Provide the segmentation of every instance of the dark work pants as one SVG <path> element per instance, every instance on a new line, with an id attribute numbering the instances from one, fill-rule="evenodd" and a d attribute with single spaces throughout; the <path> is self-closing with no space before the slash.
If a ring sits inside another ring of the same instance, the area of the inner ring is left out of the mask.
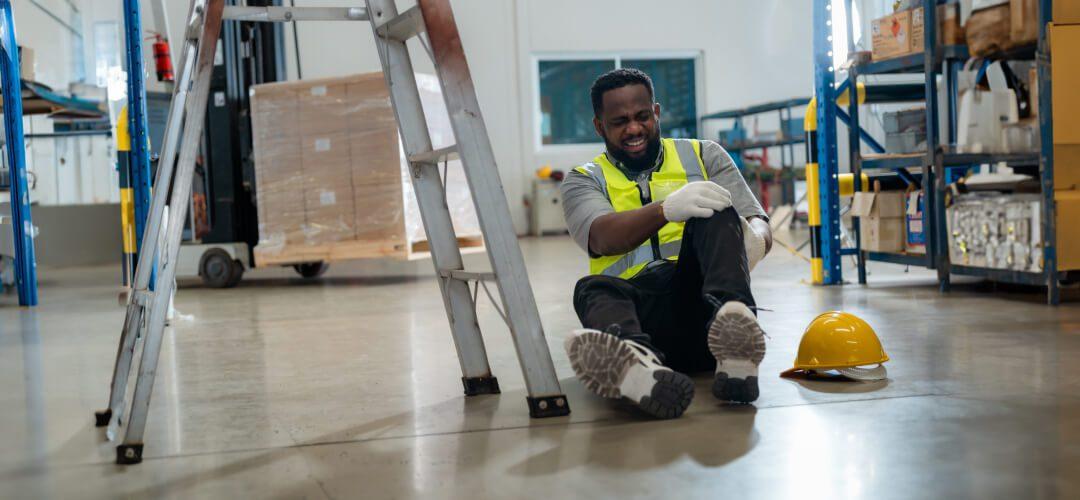
<path id="1" fill-rule="evenodd" d="M 708 326 L 717 308 L 704 299 L 706 293 L 721 303 L 736 299 L 751 307 L 755 305 L 750 289 L 750 280 L 741 223 L 735 210 L 730 208 L 707 218 L 693 218 L 686 222 L 678 262 L 655 262 L 629 280 L 599 275 L 586 276 L 577 283 L 574 294 L 575 309 L 584 327 L 605 331 L 612 325 L 618 325 L 611 332 L 649 347 L 660 356 L 667 366 L 678 371 L 693 372 L 715 369 L 715 360 L 707 348 Z"/>

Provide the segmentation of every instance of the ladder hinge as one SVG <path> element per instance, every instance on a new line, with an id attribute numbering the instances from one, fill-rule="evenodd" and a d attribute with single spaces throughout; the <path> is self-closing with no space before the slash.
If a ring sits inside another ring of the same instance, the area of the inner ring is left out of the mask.
<path id="1" fill-rule="evenodd" d="M 142 308 L 146 308 L 151 302 L 153 295 L 153 293 L 146 290 L 136 290 L 132 296 L 131 302 Z"/>
<path id="2" fill-rule="evenodd" d="M 417 6 L 413 6 L 404 12 L 384 23 L 376 28 L 376 34 L 383 38 L 403 42 L 423 31 L 423 19 L 421 11 Z"/>

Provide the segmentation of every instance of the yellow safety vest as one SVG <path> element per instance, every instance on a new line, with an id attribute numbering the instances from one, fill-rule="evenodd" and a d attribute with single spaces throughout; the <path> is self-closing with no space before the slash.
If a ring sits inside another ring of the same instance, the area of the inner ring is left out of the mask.
<path id="1" fill-rule="evenodd" d="M 651 202 L 660 201 L 689 182 L 699 181 L 707 179 L 706 171 L 701 159 L 699 141 L 684 139 L 662 139 L 664 162 L 648 176 L 648 193 L 641 189 L 635 180 L 630 179 L 609 160 L 606 154 L 599 154 L 592 162 L 574 169 L 595 179 L 605 191 L 615 211 L 622 212 L 637 209 Z M 662 227 L 657 234 L 629 253 L 621 255 L 590 257 L 590 273 L 628 279 L 636 275 L 650 262 L 662 259 L 673 261 L 678 259 L 685 224 L 681 222 L 669 222 Z"/>

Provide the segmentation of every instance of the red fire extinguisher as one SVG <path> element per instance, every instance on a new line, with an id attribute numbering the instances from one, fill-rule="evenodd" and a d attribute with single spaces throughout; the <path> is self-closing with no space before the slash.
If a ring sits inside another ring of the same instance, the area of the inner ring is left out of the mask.
<path id="1" fill-rule="evenodd" d="M 158 81 L 165 82 L 170 82 L 174 81 L 174 76 L 170 53 L 170 48 L 168 42 L 159 34 L 154 34 L 155 41 L 152 46 L 156 72 Z"/>

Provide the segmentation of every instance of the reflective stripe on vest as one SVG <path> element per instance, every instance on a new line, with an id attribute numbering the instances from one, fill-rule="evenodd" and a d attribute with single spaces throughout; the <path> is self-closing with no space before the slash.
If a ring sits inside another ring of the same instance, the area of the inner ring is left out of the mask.
<path id="1" fill-rule="evenodd" d="M 675 139 L 663 139 L 664 160 L 660 168 L 651 173 L 648 184 L 651 202 L 660 201 L 689 182 L 705 180 L 707 175 L 700 158 L 700 144 L 697 140 Z M 594 178 L 605 192 L 615 211 L 620 212 L 642 208 L 642 193 L 636 181 L 629 179 L 609 161 L 605 154 L 600 154 L 592 162 L 574 169 Z M 590 273 L 627 279 L 634 276 L 657 257 L 653 252 L 651 238 L 637 248 L 625 254 L 590 258 Z M 684 223 L 669 222 L 662 227 L 658 233 L 660 259 L 677 261 L 681 245 Z"/>

